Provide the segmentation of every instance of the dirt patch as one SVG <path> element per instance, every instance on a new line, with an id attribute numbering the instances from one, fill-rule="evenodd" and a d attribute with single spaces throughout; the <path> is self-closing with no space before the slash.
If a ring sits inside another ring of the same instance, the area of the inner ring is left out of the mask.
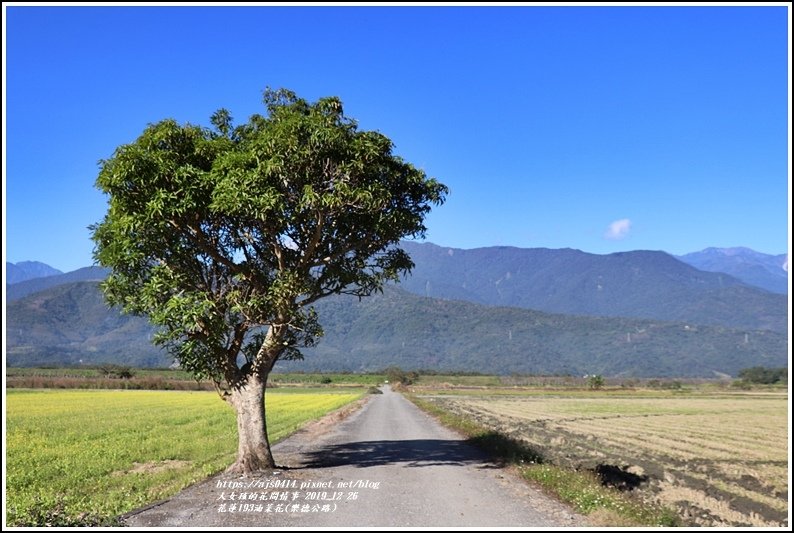
<path id="1" fill-rule="evenodd" d="M 185 467 L 189 465 L 190 461 L 176 460 L 165 460 L 163 461 L 154 461 L 143 463 L 134 462 L 132 468 L 128 470 L 115 471 L 110 475 L 119 476 L 129 474 L 151 474 Z"/>
<path id="2" fill-rule="evenodd" d="M 341 408 L 319 419 L 309 422 L 293 435 L 300 435 L 304 438 L 316 439 L 330 431 L 341 422 L 362 408 L 371 398 L 371 396 L 364 396 L 364 397 Z"/>

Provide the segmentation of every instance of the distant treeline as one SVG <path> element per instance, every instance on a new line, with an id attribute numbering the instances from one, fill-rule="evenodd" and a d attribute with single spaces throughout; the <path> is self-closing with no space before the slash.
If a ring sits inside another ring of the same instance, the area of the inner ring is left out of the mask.
<path id="1" fill-rule="evenodd" d="M 738 374 L 739 379 L 749 383 L 760 384 L 767 384 L 788 383 L 788 372 L 787 368 L 768 368 L 759 366 L 742 369 Z"/>
<path id="2" fill-rule="evenodd" d="M 759 385 L 778 385 L 787 383 L 787 368 L 749 367 L 738 372 L 738 380 L 693 378 L 670 379 L 658 378 L 633 378 L 590 376 L 521 374 L 515 373 L 501 376 L 468 371 L 446 372 L 430 369 L 404 370 L 396 365 L 374 372 L 273 372 L 267 386 L 274 387 L 303 385 L 312 386 L 374 386 L 386 381 L 408 385 L 467 387 L 507 387 L 576 388 L 587 387 L 589 378 L 597 377 L 602 379 L 602 386 L 626 388 L 681 389 L 688 386 L 712 382 L 727 386 L 749 387 Z M 196 380 L 188 371 L 172 368 L 144 369 L 112 364 L 91 366 L 55 368 L 7 368 L 6 383 L 9 388 L 71 388 L 94 389 L 194 390 L 214 390 L 213 382 Z"/>

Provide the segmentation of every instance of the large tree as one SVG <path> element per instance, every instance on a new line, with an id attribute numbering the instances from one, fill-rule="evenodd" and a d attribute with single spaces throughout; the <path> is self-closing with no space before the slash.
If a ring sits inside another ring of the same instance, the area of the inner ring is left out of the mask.
<path id="1" fill-rule="evenodd" d="M 266 430 L 264 395 L 268 376 L 277 360 L 301 358 L 300 348 L 312 346 L 322 332 L 312 305 L 320 298 L 339 293 L 367 296 L 411 270 L 413 263 L 399 245 L 401 238 L 422 236 L 426 229 L 423 221 L 431 206 L 443 203 L 448 189 L 393 153 L 393 143 L 379 132 L 358 130 L 357 123 L 344 115 L 341 101 L 334 96 L 311 103 L 284 89 L 264 91 L 265 115 L 253 115 L 246 124 L 235 127 L 228 111 L 221 109 L 211 116 L 212 129 L 168 120 L 149 126 L 135 142 L 118 147 L 110 159 L 102 161 L 96 186 L 108 195 L 108 210 L 103 220 L 92 227 L 96 261 L 112 271 L 102 286 L 109 304 L 121 306 L 126 312 L 147 316 L 159 328 L 154 342 L 169 349 L 181 366 L 201 378 L 212 380 L 222 398 L 236 410 L 239 437 L 238 456 L 230 471 L 246 473 L 275 467 Z"/>

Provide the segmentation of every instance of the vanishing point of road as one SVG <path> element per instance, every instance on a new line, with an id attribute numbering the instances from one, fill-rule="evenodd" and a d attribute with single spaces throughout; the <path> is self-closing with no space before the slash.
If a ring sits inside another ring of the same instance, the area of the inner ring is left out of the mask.
<path id="1" fill-rule="evenodd" d="M 220 474 L 186 489 L 172 498 L 125 515 L 126 525 L 137 527 L 177 526 L 278 527 L 451 527 L 472 526 L 553 527 L 586 525 L 583 518 L 494 463 L 481 451 L 465 442 L 462 437 L 442 426 L 403 397 L 386 386 L 382 395 L 372 395 L 365 406 L 323 432 L 300 431 L 273 447 L 276 462 L 288 469 L 254 478 Z"/>

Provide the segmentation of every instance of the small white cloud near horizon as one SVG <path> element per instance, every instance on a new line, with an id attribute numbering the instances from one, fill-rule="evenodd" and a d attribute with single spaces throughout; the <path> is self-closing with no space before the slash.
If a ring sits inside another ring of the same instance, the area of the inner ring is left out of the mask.
<path id="1" fill-rule="evenodd" d="M 610 240 L 621 240 L 627 237 L 630 231 L 632 223 L 630 219 L 624 218 L 612 222 L 605 233 L 603 238 Z"/>

